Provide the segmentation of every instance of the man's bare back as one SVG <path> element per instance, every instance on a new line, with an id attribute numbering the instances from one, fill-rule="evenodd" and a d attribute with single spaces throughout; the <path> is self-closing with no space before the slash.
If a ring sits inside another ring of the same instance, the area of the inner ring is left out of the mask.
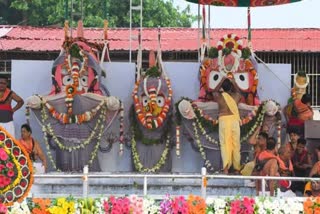
<path id="1" fill-rule="evenodd" d="M 232 113 L 229 108 L 224 99 L 221 92 L 216 92 L 218 93 L 214 93 L 214 97 L 216 102 L 218 103 L 219 111 L 219 117 L 221 116 L 232 115 Z M 232 93 L 228 93 L 235 101 L 238 104 L 240 102 L 241 96 L 239 93 L 235 92 L 230 92 Z M 225 93 L 227 93 L 226 91 Z"/>
<path id="2" fill-rule="evenodd" d="M 230 95 L 236 103 L 237 104 L 239 103 L 241 99 L 241 95 L 240 90 L 237 86 L 233 78 L 231 79 L 226 79 L 222 84 L 219 92 L 217 92 L 213 93 L 214 98 L 217 103 L 218 103 L 219 111 L 219 117 L 222 116 L 231 115 L 233 114 L 229 108 L 222 94 L 222 93 L 226 93 Z"/>
<path id="3" fill-rule="evenodd" d="M 260 175 L 265 176 L 279 176 L 278 169 L 278 164 L 277 159 L 273 158 L 275 159 L 271 159 L 264 165 L 263 170 L 262 170 Z M 270 196 L 274 196 L 275 186 L 275 181 L 269 179 L 268 186 L 270 192 Z M 259 182 L 259 185 L 257 187 L 257 191 L 261 191 L 261 182 Z"/>

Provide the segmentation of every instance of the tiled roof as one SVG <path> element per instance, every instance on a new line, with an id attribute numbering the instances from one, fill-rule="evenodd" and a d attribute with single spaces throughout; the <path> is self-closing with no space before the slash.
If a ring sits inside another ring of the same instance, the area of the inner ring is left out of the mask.
<path id="1" fill-rule="evenodd" d="M 252 29 L 252 40 L 253 48 L 257 51 L 286 51 L 309 52 L 320 52 L 320 29 Z M 12 51 L 16 50 L 27 51 L 59 51 L 63 42 L 64 36 L 64 32 L 63 28 L 49 28 L 39 27 L 17 26 L 0 26 L 0 51 Z M 194 28 L 161 28 L 161 46 L 163 51 L 194 51 L 198 49 L 198 34 L 199 30 Z M 130 32 L 128 28 L 119 28 L 115 29 L 109 29 L 108 33 L 111 50 L 129 50 L 129 38 Z M 157 39 L 158 29 L 154 28 L 144 28 L 142 34 L 144 50 L 157 50 Z M 214 29 L 210 31 L 211 43 L 214 47 L 216 43 L 223 35 L 229 33 L 234 33 L 243 38 L 247 37 L 247 29 Z M 100 41 L 103 37 L 103 30 L 95 28 L 86 28 L 84 31 L 84 37 L 92 41 Z M 137 40 L 133 40 L 131 49 L 135 50 L 139 47 Z M 138 30 L 134 30 L 132 35 L 137 35 Z M 76 29 L 72 32 L 76 35 Z"/>

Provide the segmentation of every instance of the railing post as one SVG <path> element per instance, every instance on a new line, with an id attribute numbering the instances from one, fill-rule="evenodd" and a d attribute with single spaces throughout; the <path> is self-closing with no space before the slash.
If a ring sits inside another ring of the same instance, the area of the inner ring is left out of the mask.
<path id="1" fill-rule="evenodd" d="M 146 196 L 147 194 L 147 177 L 148 176 L 144 175 L 144 179 L 143 190 L 143 195 Z"/>
<path id="2" fill-rule="evenodd" d="M 266 183 L 265 178 L 262 178 L 262 183 L 261 187 L 262 191 L 262 196 L 265 197 L 265 189 Z"/>
<path id="3" fill-rule="evenodd" d="M 88 170 L 88 165 L 85 165 L 83 169 L 83 198 L 87 198 L 88 196 L 88 174 L 89 168 Z"/>
<path id="4" fill-rule="evenodd" d="M 205 167 L 202 167 L 201 172 L 202 178 L 201 182 L 202 180 L 201 185 L 201 196 L 205 199 L 206 199 L 206 195 L 207 179 L 206 177 L 207 171 Z"/>

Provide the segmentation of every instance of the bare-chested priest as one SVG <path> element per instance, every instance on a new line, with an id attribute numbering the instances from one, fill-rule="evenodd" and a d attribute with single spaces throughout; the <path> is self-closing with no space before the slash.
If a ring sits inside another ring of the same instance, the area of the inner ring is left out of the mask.
<path id="1" fill-rule="evenodd" d="M 24 103 L 23 99 L 14 92 L 9 89 L 8 86 L 8 78 L 4 76 L 0 76 L 0 125 L 6 129 L 14 138 L 15 136 L 13 120 L 13 113 L 22 107 Z M 11 103 L 13 99 L 16 103 L 16 104 L 12 109 Z"/>
<path id="2" fill-rule="evenodd" d="M 220 143 L 221 153 L 223 164 L 223 173 L 228 175 L 231 165 L 237 173 L 240 169 L 240 117 L 239 113 L 238 104 L 240 102 L 241 96 L 240 91 L 233 79 L 227 79 L 221 84 L 222 91 L 215 93 L 214 94 L 215 101 L 218 103 L 219 111 L 219 137 Z"/>

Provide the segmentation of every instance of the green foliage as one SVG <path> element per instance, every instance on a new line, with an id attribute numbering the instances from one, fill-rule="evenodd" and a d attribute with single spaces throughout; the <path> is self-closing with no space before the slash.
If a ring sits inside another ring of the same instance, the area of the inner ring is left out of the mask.
<path id="1" fill-rule="evenodd" d="M 214 47 L 211 47 L 209 50 L 208 56 L 210 57 L 208 58 L 217 58 L 218 56 L 218 49 Z"/>
<path id="2" fill-rule="evenodd" d="M 9 0 L 7 4 L 0 2 L 1 7 L 0 12 L 0 22 L 11 24 L 17 24 L 23 22 L 23 24 L 35 26 L 48 26 L 53 25 L 62 26 L 66 16 L 70 21 L 71 13 L 71 0 L 13 0 Z M 85 27 L 103 27 L 103 20 L 107 18 L 110 27 L 129 27 L 130 20 L 129 11 L 130 6 L 128 0 L 83 0 L 83 8 L 82 12 Z M 143 27 L 190 27 L 192 22 L 196 21 L 196 16 L 191 15 L 189 6 L 182 10 L 178 7 L 174 6 L 173 0 L 143 0 Z M 78 13 L 74 19 L 76 21 L 81 18 L 81 1 L 74 1 L 73 12 Z M 133 11 L 133 27 L 139 26 L 140 20 L 139 15 L 140 17 L 139 11 Z M 138 5 L 141 0 L 133 0 L 133 5 Z M 19 14 L 15 16 L 10 16 L 10 14 Z M 66 2 L 68 2 L 68 9 L 67 11 Z M 75 21 L 72 25 L 73 26 L 77 25 Z"/>
<path id="3" fill-rule="evenodd" d="M 251 57 L 251 52 L 249 48 L 245 48 L 243 49 L 242 50 L 242 58 L 247 59 L 249 59 L 250 55 Z"/>
<path id="4" fill-rule="evenodd" d="M 145 75 L 151 77 L 156 77 L 154 78 L 160 77 L 161 73 L 159 72 L 159 68 L 156 66 L 154 66 L 150 68 L 146 71 Z"/>
<path id="5" fill-rule="evenodd" d="M 222 50 L 223 55 L 226 55 L 224 56 L 231 54 L 232 50 L 231 48 L 227 48 L 227 47 Z"/>
<path id="6" fill-rule="evenodd" d="M 78 45 L 73 45 L 70 49 L 70 55 L 75 58 L 82 60 L 82 56 L 80 54 L 80 47 L 79 49 Z"/>
<path id="7" fill-rule="evenodd" d="M 306 72 L 303 70 L 299 70 L 297 73 L 298 76 L 302 77 L 306 77 Z"/>

